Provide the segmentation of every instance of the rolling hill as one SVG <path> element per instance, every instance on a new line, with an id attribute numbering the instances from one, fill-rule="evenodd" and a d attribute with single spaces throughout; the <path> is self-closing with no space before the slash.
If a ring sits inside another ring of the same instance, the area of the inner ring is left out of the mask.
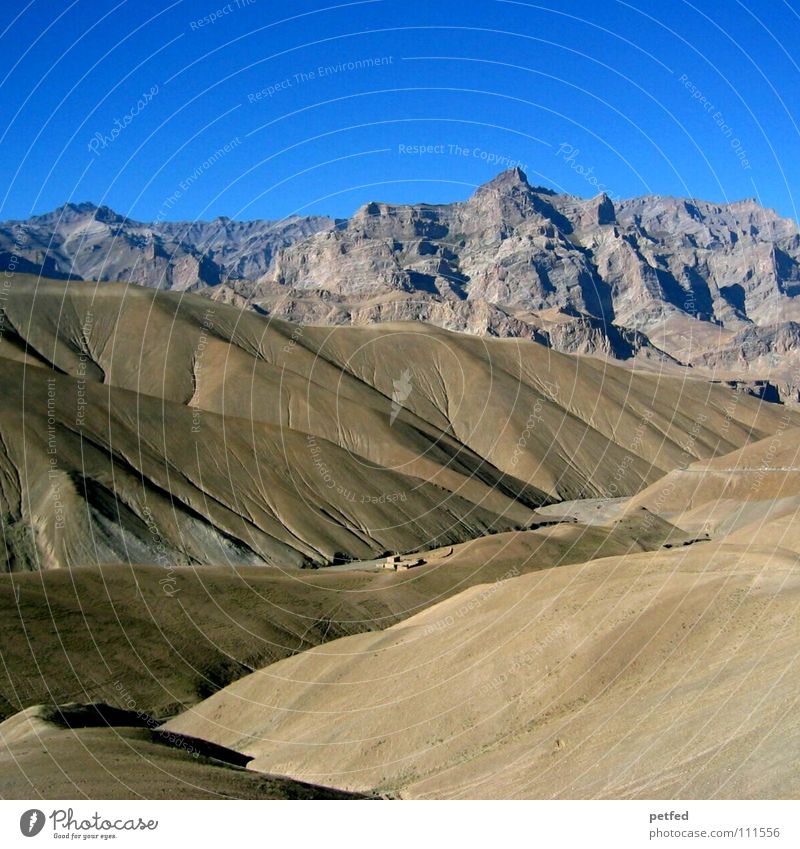
<path id="1" fill-rule="evenodd" d="M 615 367 L 595 359 L 566 356 L 529 341 L 480 339 L 416 323 L 362 328 L 301 327 L 188 295 L 125 286 L 15 278 L 6 305 L 0 351 L 0 490 L 5 570 L 109 563 L 317 565 L 439 546 L 536 523 L 535 507 L 561 499 L 633 494 L 678 465 L 723 454 L 778 430 L 785 411 L 699 379 Z"/>

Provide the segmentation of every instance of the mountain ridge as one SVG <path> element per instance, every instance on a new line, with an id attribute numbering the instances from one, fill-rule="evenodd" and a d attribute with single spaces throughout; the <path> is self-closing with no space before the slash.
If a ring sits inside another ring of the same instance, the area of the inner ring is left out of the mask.
<path id="1" fill-rule="evenodd" d="M 5 304 L 0 349 L 0 384 L 5 402 L 0 412 L 0 514 L 5 532 L 0 572 L 111 562 L 195 564 L 209 562 L 304 567 L 413 551 L 424 545 L 448 545 L 537 523 L 539 506 L 564 499 L 634 494 L 689 458 L 709 458 L 775 432 L 781 421 L 781 408 L 736 395 L 726 386 L 561 354 L 522 339 L 482 339 L 416 322 L 379 327 L 301 327 L 183 293 L 124 285 L 14 278 Z M 404 393 L 397 393 L 404 371 L 412 372 Z"/>
<path id="2" fill-rule="evenodd" d="M 154 288 L 197 292 L 215 300 L 304 324 L 362 325 L 386 321 L 420 320 L 473 335 L 531 338 L 561 352 L 592 355 L 662 368 L 690 365 L 708 375 L 742 382 L 771 381 L 781 401 L 800 401 L 800 349 L 786 346 L 785 323 L 800 321 L 800 232 L 796 223 L 747 199 L 726 203 L 653 195 L 616 201 L 603 194 L 587 199 L 531 185 L 521 168 L 503 171 L 464 200 L 446 204 L 395 204 L 369 200 L 348 219 L 294 216 L 280 221 L 235 221 L 223 216 L 204 222 L 136 222 L 90 203 L 68 204 L 39 217 L 0 224 L 0 266 L 50 277 L 129 281 Z M 751 364 L 742 353 L 749 329 L 758 329 L 760 355 Z"/>

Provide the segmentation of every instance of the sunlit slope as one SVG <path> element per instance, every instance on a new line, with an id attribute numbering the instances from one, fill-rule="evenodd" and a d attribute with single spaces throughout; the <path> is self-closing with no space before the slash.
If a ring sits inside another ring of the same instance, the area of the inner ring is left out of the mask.
<path id="1" fill-rule="evenodd" d="M 407 797 L 616 798 L 796 797 L 800 787 L 795 754 L 800 738 L 795 689 L 800 645 L 800 583 L 796 554 L 751 552 L 746 545 L 701 546 L 603 559 L 473 588 L 382 633 L 347 637 L 265 668 L 233 684 L 169 723 L 166 728 L 200 736 L 255 757 L 250 767 L 354 789 L 381 788 Z"/>
<path id="2" fill-rule="evenodd" d="M 204 413 L 199 433 L 193 432 L 195 413 L 184 405 L 68 377 L 0 358 L 0 381 L 4 392 L 0 412 L 0 477 L 6 569 L 28 569 L 110 562 L 159 563 L 261 563 L 289 566 L 329 562 L 337 556 L 370 557 L 387 550 L 405 550 L 466 540 L 493 530 L 504 530 L 535 514 L 523 503 L 503 517 L 448 490 L 390 468 L 375 467 L 353 453 L 321 439 L 310 444 L 306 434 L 262 422 Z"/>
<path id="3" fill-rule="evenodd" d="M 696 462 L 671 472 L 633 497 L 627 506 L 628 512 L 644 507 L 667 518 L 687 531 L 707 533 L 717 539 L 739 528 L 749 527 L 753 540 L 778 545 L 780 538 L 771 534 L 759 536 L 759 529 L 767 523 L 782 518 L 789 521 L 800 514 L 800 429 L 788 426 L 794 419 L 786 409 L 783 426 L 772 435 L 738 450 L 714 459 Z"/>
<path id="4" fill-rule="evenodd" d="M 298 341 L 301 328 L 191 296 L 173 296 L 119 284 L 34 284 L 24 277 L 9 300 L 8 320 L 12 330 L 0 346 L 0 354 L 17 357 L 27 348 L 29 361 L 51 363 L 57 370 L 193 407 L 197 433 L 202 434 L 202 412 L 207 411 L 319 437 L 359 456 L 367 470 L 387 468 L 434 483 L 497 512 L 514 511 L 513 498 L 521 494 L 523 502 L 542 500 L 537 491 L 526 491 L 512 475 L 504 475 L 438 427 L 399 409 L 394 417 L 391 399 L 309 351 Z M 316 453 L 317 465 L 332 466 L 324 446 Z M 390 493 L 371 488 L 356 495 L 371 498 Z M 516 520 L 528 514 L 517 511 Z"/>
<path id="5" fill-rule="evenodd" d="M 157 734 L 138 711 L 130 710 L 127 716 L 107 717 L 94 714 L 91 706 L 71 705 L 64 709 L 71 714 L 69 726 L 53 720 L 55 709 L 41 706 L 29 709 L 0 724 L 0 799 L 30 799 L 32 795 L 45 799 L 84 798 L 97 799 L 127 799 L 139 797 L 153 799 L 337 799 L 354 797 L 331 788 L 317 787 L 274 776 L 262 776 L 221 760 L 226 753 L 215 750 L 205 751 L 200 743 Z"/>
<path id="6" fill-rule="evenodd" d="M 670 470 L 698 458 L 708 458 L 731 451 L 781 428 L 784 410 L 720 386 L 670 371 L 664 375 L 616 367 L 592 358 L 563 355 L 523 340 L 481 338 L 448 332 L 419 323 L 403 323 L 364 328 L 306 328 L 304 337 L 321 355 L 390 394 L 397 369 L 382 368 L 386 362 L 412 363 L 413 387 L 404 404 L 419 415 L 446 419 L 450 432 L 505 471 L 509 471 L 560 498 L 630 495 Z M 800 416 L 790 411 L 789 421 L 800 425 Z"/>
<path id="7" fill-rule="evenodd" d="M 636 518 L 605 528 L 568 524 L 521 532 L 501 533 L 425 554 L 428 564 L 408 572 L 315 570 L 297 571 L 244 567 L 206 566 L 202 568 L 116 564 L 15 574 L 0 579 L 0 719 L 28 707 L 47 702 L 103 702 L 123 708 L 131 698 L 137 708 L 164 719 L 255 669 L 342 636 L 388 627 L 474 585 L 607 555 L 658 547 L 670 532 L 668 527 L 642 528 L 642 519 Z"/>
<path id="8" fill-rule="evenodd" d="M 433 482 L 497 513 L 511 508 L 508 496 L 519 492 L 521 479 L 551 499 L 632 494 L 683 462 L 727 452 L 775 432 L 781 420 L 780 409 L 734 393 L 720 385 L 615 367 L 593 359 L 562 355 L 527 341 L 478 338 L 418 323 L 340 328 L 302 327 L 196 297 L 114 284 L 43 282 L 17 276 L 8 307 L 9 332 L 0 346 L 0 354 L 29 360 L 53 364 L 59 370 L 194 407 L 199 418 L 204 410 L 314 435 L 358 455 L 369 463 Z"/>

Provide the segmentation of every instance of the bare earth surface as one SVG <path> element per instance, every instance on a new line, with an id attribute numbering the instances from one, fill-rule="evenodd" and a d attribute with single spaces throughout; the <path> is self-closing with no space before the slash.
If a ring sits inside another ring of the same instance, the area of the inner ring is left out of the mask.
<path id="1" fill-rule="evenodd" d="M 169 736 L 160 737 L 147 728 L 126 725 L 68 728 L 42 718 L 42 710 L 30 709 L 0 725 L 4 745 L 0 749 L 0 798 L 57 799 L 343 799 L 357 796 L 280 777 L 262 775 L 222 760 L 224 753 L 216 751 L 213 758 L 192 745 L 193 741 L 168 742 Z"/>
<path id="2" fill-rule="evenodd" d="M 796 797 L 800 792 L 797 677 L 800 599 L 800 413 L 653 359 L 644 368 L 560 353 L 528 340 L 472 337 L 416 322 L 366 327 L 303 327 L 191 295 L 103 283 L 43 281 L 18 275 L 9 297 L 0 348 L 0 791 L 2 797 L 323 798 L 351 793 L 416 798 L 617 798 Z"/>
<path id="3" fill-rule="evenodd" d="M 384 789 L 406 797 L 617 798 L 795 797 L 800 788 L 795 758 L 800 739 L 796 686 L 800 625 L 799 556 L 731 544 L 709 544 L 673 551 L 604 559 L 475 588 L 382 633 L 345 638 L 266 668 L 240 680 L 166 725 L 170 729 L 201 736 L 254 756 L 251 768 L 278 772 L 356 790 Z"/>

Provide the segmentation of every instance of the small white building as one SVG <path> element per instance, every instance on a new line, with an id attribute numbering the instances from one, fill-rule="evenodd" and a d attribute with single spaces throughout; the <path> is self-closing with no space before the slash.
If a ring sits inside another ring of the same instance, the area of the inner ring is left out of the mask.
<path id="1" fill-rule="evenodd" d="M 415 558 L 404 560 L 401 555 L 391 555 L 386 557 L 382 565 L 384 569 L 388 569 L 396 571 L 405 571 L 409 569 L 425 563 L 424 559 L 420 558 Z"/>

